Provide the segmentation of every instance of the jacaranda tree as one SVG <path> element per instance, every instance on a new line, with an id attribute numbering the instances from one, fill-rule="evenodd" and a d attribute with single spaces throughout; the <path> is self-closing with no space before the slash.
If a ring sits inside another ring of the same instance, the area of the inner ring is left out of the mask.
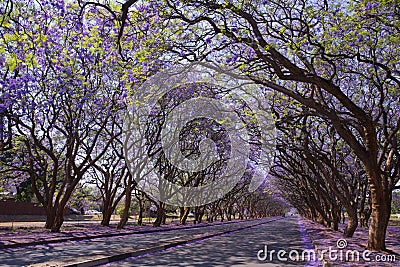
<path id="1" fill-rule="evenodd" d="M 33 190 L 38 200 L 45 208 L 47 216 L 46 227 L 58 232 L 63 222 L 63 214 L 68 201 L 76 186 L 97 163 L 109 154 L 110 145 L 118 135 L 116 126 L 122 123 L 124 100 L 133 83 L 139 81 L 150 66 L 142 64 L 143 60 L 135 41 L 136 35 L 124 39 L 130 50 L 128 55 L 135 59 L 128 63 L 121 61 L 116 43 L 119 26 L 94 7 L 82 13 L 78 4 L 61 1 L 39 1 L 32 3 L 28 1 L 12 1 L 12 5 L 3 6 L 0 31 L 1 37 L 0 48 L 1 52 L 0 71 L 2 78 L 1 89 L 2 115 L 11 123 L 14 142 L 18 142 L 19 157 L 8 166 L 29 176 Z"/>
<path id="2" fill-rule="evenodd" d="M 385 236 L 390 214 L 391 193 L 399 179 L 400 158 L 398 144 L 400 121 L 399 89 L 400 81 L 398 70 L 399 64 L 398 33 L 399 21 L 398 5 L 396 1 L 359 1 L 335 2 L 298 0 L 278 1 L 195 1 L 165 1 L 171 13 L 165 14 L 168 21 L 180 21 L 184 29 L 178 32 L 179 47 L 175 46 L 173 51 L 180 51 L 181 56 L 189 60 L 216 60 L 237 68 L 256 82 L 286 95 L 315 111 L 315 115 L 327 119 L 339 135 L 362 163 L 368 180 L 372 201 L 372 219 L 369 230 L 368 249 L 385 250 Z"/>

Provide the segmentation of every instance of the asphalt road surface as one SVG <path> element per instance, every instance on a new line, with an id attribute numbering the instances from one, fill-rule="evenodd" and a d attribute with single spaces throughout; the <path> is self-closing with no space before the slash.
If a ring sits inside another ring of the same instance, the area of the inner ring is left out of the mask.
<path id="1" fill-rule="evenodd" d="M 266 245 L 268 251 L 284 249 L 301 250 L 310 245 L 300 230 L 297 217 L 291 217 L 281 219 L 250 228 L 233 232 L 219 236 L 172 248 L 109 264 L 113 266 L 291 266 L 304 266 L 306 262 L 284 262 L 276 260 L 278 255 L 274 254 L 271 262 L 268 257 L 264 260 L 259 260 L 257 254 L 263 259 Z M 0 266 L 23 266 L 62 259 L 80 258 L 103 253 L 107 251 L 116 251 L 126 248 L 141 248 L 150 247 L 160 241 L 183 237 L 189 237 L 210 232 L 234 230 L 250 223 L 248 221 L 235 223 L 182 230 L 144 234 L 135 234 L 118 237 L 101 238 L 90 240 L 33 246 L 29 247 L 0 250 Z"/>
<path id="2" fill-rule="evenodd" d="M 199 267 L 218 266 L 320 266 L 319 261 L 290 261 L 289 254 L 291 250 L 295 250 L 299 252 L 299 256 L 306 249 L 312 249 L 312 245 L 305 233 L 300 230 L 297 217 L 286 218 L 243 230 L 178 247 L 172 248 L 166 250 L 124 260 L 106 265 L 109 266 L 193 266 Z M 283 250 L 288 253 L 284 255 L 280 255 L 281 260 L 278 259 L 277 251 Z M 292 256 L 295 257 L 297 253 L 293 252 Z M 265 251 L 267 251 L 267 256 L 265 259 Z M 276 250 L 271 255 L 272 250 Z M 258 259 L 257 253 L 261 259 Z"/>

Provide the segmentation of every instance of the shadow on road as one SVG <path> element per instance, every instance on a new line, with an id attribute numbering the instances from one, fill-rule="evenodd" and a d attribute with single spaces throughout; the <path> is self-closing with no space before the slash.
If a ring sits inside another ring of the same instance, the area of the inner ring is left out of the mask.
<path id="1" fill-rule="evenodd" d="M 304 266 L 306 262 L 286 262 L 278 261 L 277 256 L 277 251 L 285 250 L 288 254 L 290 250 L 297 250 L 301 253 L 304 248 L 304 246 L 298 226 L 297 217 L 291 217 L 265 224 L 249 229 L 236 232 L 190 244 L 165 250 L 165 251 L 153 253 L 135 258 L 131 258 L 124 261 L 116 262 L 109 265 L 116 266 L 193 266 L 199 267 L 220 266 Z M 270 262 L 269 257 L 264 261 L 258 260 L 257 255 L 257 251 L 265 249 L 266 245 L 269 251 L 276 250 Z"/>

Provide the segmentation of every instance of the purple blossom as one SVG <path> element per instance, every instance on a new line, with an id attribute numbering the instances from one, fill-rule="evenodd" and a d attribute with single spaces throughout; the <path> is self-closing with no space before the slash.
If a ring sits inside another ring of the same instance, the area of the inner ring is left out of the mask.
<path id="1" fill-rule="evenodd" d="M 367 11 L 373 8 L 373 6 L 371 2 L 368 2 L 365 7 L 366 12 Z"/>
<path id="2" fill-rule="evenodd" d="M 6 92 L 4 93 L 2 99 L 3 97 L 3 100 L 9 99 L 11 96 L 8 92 Z"/>
<path id="3" fill-rule="evenodd" d="M 6 111 L 7 107 L 5 104 L 0 104 L 0 113 L 2 113 Z"/>

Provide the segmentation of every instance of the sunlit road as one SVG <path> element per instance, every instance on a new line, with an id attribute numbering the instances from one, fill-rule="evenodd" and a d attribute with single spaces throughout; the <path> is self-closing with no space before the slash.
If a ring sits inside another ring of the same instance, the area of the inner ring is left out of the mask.
<path id="1" fill-rule="evenodd" d="M 264 260 L 258 260 L 257 254 L 259 250 L 265 250 L 265 245 L 267 245 L 267 251 L 275 250 L 276 252 L 282 249 L 289 253 L 292 250 L 302 251 L 306 248 L 312 248 L 311 244 L 299 229 L 297 217 L 291 217 L 275 221 L 251 228 L 212 238 L 178 247 L 172 248 L 159 252 L 153 253 L 139 257 L 131 258 L 111 264 L 111 266 L 203 266 L 289 266 L 318 266 L 317 262 L 308 263 L 302 262 L 278 261 L 276 253 L 274 255 L 271 262 L 268 258 Z M 261 259 L 265 253 L 260 253 Z M 285 258 L 285 255 L 280 258 Z"/>
<path id="2" fill-rule="evenodd" d="M 269 222 L 265 219 L 265 224 L 192 243 L 145 255 L 138 258 L 129 258 L 123 261 L 113 263 L 112 266 L 257 266 L 255 265 L 269 266 L 267 261 L 258 261 L 256 252 L 268 245 L 268 250 L 291 249 L 302 249 L 304 245 L 297 223 L 297 217 L 291 217 Z M 0 266 L 21 266 L 63 259 L 76 259 L 111 251 L 116 252 L 122 249 L 140 249 L 153 246 L 162 240 L 174 240 L 174 238 L 189 237 L 210 232 L 234 230 L 250 224 L 248 221 L 236 223 L 181 230 L 143 234 L 134 234 L 120 237 L 104 238 L 82 241 L 69 242 L 58 244 L 52 244 L 30 247 L 0 250 Z M 289 264 L 278 263 L 285 267 Z"/>

